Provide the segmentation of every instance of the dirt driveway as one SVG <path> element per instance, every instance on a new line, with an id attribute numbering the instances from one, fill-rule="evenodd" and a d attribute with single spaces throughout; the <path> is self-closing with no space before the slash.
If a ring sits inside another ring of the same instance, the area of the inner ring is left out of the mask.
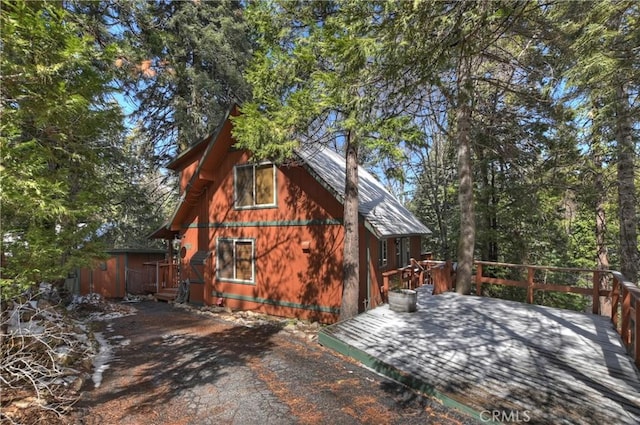
<path id="1" fill-rule="evenodd" d="M 209 314 L 200 314 L 164 303 L 146 301 L 135 305 L 136 314 L 111 320 L 102 333 L 113 347 L 113 357 L 97 389 L 93 381 L 88 381 L 82 399 L 77 405 L 76 424 L 240 424 L 454 424 L 471 423 L 470 419 L 439 404 L 437 400 L 427 398 L 370 371 L 304 337 L 296 336 L 284 329 L 281 322 L 258 321 L 251 327 L 239 325 Z"/>

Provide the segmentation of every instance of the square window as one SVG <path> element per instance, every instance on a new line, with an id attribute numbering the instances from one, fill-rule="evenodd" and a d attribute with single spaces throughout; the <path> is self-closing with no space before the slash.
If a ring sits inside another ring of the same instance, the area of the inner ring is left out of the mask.
<path id="1" fill-rule="evenodd" d="M 255 283 L 255 258 L 254 253 L 255 241 L 252 239 L 241 239 L 217 238 L 217 279 L 245 283 Z"/>
<path id="2" fill-rule="evenodd" d="M 236 206 L 241 207 L 250 207 L 255 205 L 253 193 L 253 167 L 248 167 L 244 166 L 236 168 L 236 187 L 235 191 L 236 195 Z"/>
<path id="3" fill-rule="evenodd" d="M 225 240 L 219 239 L 217 246 L 217 257 L 218 277 L 225 279 L 234 279 L 234 258 L 233 251 L 234 249 L 232 240 Z"/>
<path id="4" fill-rule="evenodd" d="M 254 164 L 235 166 L 235 182 L 234 187 L 236 208 L 251 208 L 270 207 L 276 205 L 276 186 L 275 182 L 276 174 L 276 168 L 274 164 Z"/>

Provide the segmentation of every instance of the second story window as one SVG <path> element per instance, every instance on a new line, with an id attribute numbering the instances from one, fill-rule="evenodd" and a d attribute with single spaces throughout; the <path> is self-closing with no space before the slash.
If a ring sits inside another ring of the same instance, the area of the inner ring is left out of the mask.
<path id="1" fill-rule="evenodd" d="M 276 167 L 272 164 L 248 164 L 236 166 L 234 170 L 234 184 L 235 208 L 251 208 L 276 207 Z"/>

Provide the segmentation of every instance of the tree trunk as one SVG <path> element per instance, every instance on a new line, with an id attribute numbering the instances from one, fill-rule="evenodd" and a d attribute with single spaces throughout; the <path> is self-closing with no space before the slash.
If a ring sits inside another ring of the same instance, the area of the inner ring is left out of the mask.
<path id="1" fill-rule="evenodd" d="M 479 195 L 478 204 L 482 206 L 482 210 L 477 212 L 478 217 L 476 218 L 481 224 L 482 231 L 477 235 L 477 243 L 479 246 L 480 259 L 486 261 L 498 262 L 497 221 L 497 199 L 495 183 L 495 171 L 493 162 L 489 159 L 485 159 L 483 149 L 477 149 L 477 159 L 480 164 L 480 177 L 482 186 Z"/>
<path id="2" fill-rule="evenodd" d="M 358 315 L 359 297 L 359 248 L 358 225 L 358 172 L 357 141 L 355 131 L 350 129 L 347 137 L 346 156 L 346 173 L 344 207 L 344 247 L 343 288 L 340 315 L 340 320 L 344 320 Z"/>
<path id="3" fill-rule="evenodd" d="M 472 110 L 470 105 L 472 88 L 470 79 L 471 65 L 471 59 L 463 56 L 460 60 L 458 105 L 457 114 L 457 156 L 459 180 L 460 231 L 458 246 L 458 260 L 456 277 L 456 292 L 460 294 L 469 294 L 471 290 L 471 285 L 475 238 L 475 219 L 471 153 L 470 128 L 471 114 Z"/>
<path id="4" fill-rule="evenodd" d="M 605 185 L 603 179 L 603 156 L 601 143 L 598 141 L 593 148 L 593 163 L 595 175 L 594 182 L 594 187 L 596 194 L 595 208 L 596 220 L 595 232 L 597 261 L 597 269 L 601 270 L 605 270 L 609 268 L 608 252 L 606 242 L 606 218 L 605 207 L 607 195 Z M 601 315 L 610 316 L 611 310 L 611 305 L 610 300 L 606 297 L 599 297 L 600 308 L 599 309 Z M 599 283 L 600 289 L 607 289 L 608 280 L 608 276 L 604 274 L 600 276 Z M 599 137 L 599 135 L 594 135 L 594 137 Z"/>
<path id="5" fill-rule="evenodd" d="M 636 207 L 637 209 L 636 191 L 634 179 L 634 172 L 635 146 L 632 133 L 633 129 L 630 121 L 627 92 L 622 84 L 618 84 L 616 88 L 616 118 L 617 162 L 618 200 L 620 224 L 620 245 L 621 273 L 632 282 L 637 282 L 638 278 L 639 256 L 638 251 L 637 222 Z"/>

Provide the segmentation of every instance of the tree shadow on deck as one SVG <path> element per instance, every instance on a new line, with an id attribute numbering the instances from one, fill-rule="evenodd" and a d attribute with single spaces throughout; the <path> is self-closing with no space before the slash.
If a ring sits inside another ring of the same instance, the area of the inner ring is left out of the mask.
<path id="1" fill-rule="evenodd" d="M 558 317 L 554 309 L 486 298 L 446 294 L 420 299 L 417 313 L 395 313 L 385 308 L 372 312 L 369 319 L 361 317 L 358 332 L 368 337 L 351 336 L 363 350 L 376 358 L 380 369 L 390 366 L 404 373 L 409 381 L 416 380 L 480 412 L 490 410 L 530 412 L 532 418 L 530 423 L 558 423 L 563 420 L 575 423 L 634 423 L 640 415 L 637 394 L 638 380 L 624 383 L 612 381 L 610 376 L 589 366 L 593 356 L 603 356 L 602 349 L 584 340 L 592 335 L 563 317 L 567 314 L 580 314 L 567 312 Z M 624 391 L 618 391 L 620 385 L 628 385 Z"/>

